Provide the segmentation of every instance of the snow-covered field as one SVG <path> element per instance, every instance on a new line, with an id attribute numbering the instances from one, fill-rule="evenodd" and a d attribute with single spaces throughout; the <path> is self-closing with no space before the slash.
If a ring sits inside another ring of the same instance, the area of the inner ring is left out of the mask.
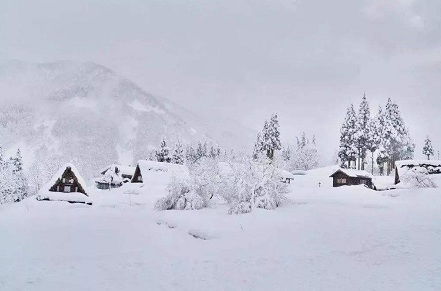
<path id="1" fill-rule="evenodd" d="M 94 202 L 92 206 L 62 202 L 36 201 L 33 197 L 20 203 L 0 206 L 0 290 L 414 290 L 441 290 L 441 191 L 436 189 L 398 190 L 377 192 L 361 187 L 330 188 L 327 170 L 314 170 L 313 174 L 298 177 L 290 186 L 289 203 L 275 211 L 258 210 L 250 214 L 228 216 L 226 204 L 218 203 L 211 208 L 197 211 L 153 211 L 153 203 L 166 194 L 163 183 L 151 185 L 127 185 L 111 191 L 96 191 L 90 196 Z"/>

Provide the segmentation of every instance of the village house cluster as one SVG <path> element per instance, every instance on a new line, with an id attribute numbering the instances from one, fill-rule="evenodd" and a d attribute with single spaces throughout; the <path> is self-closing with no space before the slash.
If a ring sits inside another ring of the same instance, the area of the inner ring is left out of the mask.
<path id="1" fill-rule="evenodd" d="M 166 179 L 170 180 L 172 177 L 189 178 L 189 172 L 187 166 L 162 162 L 142 160 L 137 163 L 136 167 L 113 164 L 105 168 L 99 173 L 99 177 L 94 180 L 96 188 L 102 190 L 109 190 L 123 186 L 126 183 L 137 183 L 148 184 L 161 179 Z M 46 185 L 42 188 L 37 196 L 37 200 L 46 201 L 54 200 L 57 201 L 65 201 L 73 203 L 81 203 L 92 204 L 87 188 L 86 183 L 75 166 L 71 164 L 67 164 L 62 167 L 58 171 Z M 360 170 L 339 168 L 331 175 L 333 187 L 363 185 L 374 190 L 378 190 L 373 180 L 374 177 L 366 171 Z M 395 184 L 400 184 L 403 175 L 404 176 L 410 172 L 428 175 L 441 174 L 441 161 L 434 160 L 430 161 L 406 160 L 406 161 L 396 161 L 395 178 Z M 280 181 L 288 184 L 295 180 L 295 175 L 305 175 L 305 172 L 294 173 L 284 170 L 279 170 Z"/>

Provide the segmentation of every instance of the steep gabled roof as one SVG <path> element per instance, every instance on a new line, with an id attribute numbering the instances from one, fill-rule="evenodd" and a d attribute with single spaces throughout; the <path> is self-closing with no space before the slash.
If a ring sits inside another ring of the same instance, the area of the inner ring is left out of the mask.
<path id="1" fill-rule="evenodd" d="M 70 163 L 66 163 L 66 164 L 59 168 L 59 169 L 52 177 L 50 181 L 43 186 L 39 192 L 43 192 L 45 193 L 50 190 L 51 187 L 56 184 L 57 180 L 61 178 L 66 169 L 69 167 L 76 177 L 78 182 L 83 188 L 86 193 L 87 193 L 85 180 L 82 177 L 77 169 L 74 165 Z"/>
<path id="2" fill-rule="evenodd" d="M 336 174 L 340 172 L 350 177 L 355 178 L 372 178 L 372 175 L 366 171 L 362 170 L 350 169 L 344 169 L 340 168 L 331 175 L 330 177 L 332 177 Z"/>

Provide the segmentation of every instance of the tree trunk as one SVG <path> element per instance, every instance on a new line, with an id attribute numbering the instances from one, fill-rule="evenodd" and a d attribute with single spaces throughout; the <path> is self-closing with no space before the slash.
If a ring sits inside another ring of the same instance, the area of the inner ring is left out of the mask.
<path id="1" fill-rule="evenodd" d="M 371 152 L 371 172 L 373 176 L 374 173 L 374 152 Z"/>

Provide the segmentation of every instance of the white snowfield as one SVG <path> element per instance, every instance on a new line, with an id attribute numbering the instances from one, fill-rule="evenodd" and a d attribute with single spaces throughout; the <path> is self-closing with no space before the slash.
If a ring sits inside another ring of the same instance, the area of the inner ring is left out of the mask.
<path id="1" fill-rule="evenodd" d="M 94 205 L 76 204 L 55 201 L 43 202 L 30 198 L 19 203 L 0 206 L 0 290 L 322 290 L 441 290 L 441 191 L 437 189 L 397 190 L 376 192 L 361 186 L 330 188 L 332 168 L 311 170 L 304 176 L 296 176 L 290 187 L 289 202 L 277 210 L 257 210 L 251 214 L 227 215 L 227 206 L 218 201 L 210 208 L 197 211 L 153 211 L 154 201 L 166 194 L 165 185 L 160 181 L 149 185 L 127 184 L 120 188 L 109 190 L 98 190 L 89 194 Z"/>

